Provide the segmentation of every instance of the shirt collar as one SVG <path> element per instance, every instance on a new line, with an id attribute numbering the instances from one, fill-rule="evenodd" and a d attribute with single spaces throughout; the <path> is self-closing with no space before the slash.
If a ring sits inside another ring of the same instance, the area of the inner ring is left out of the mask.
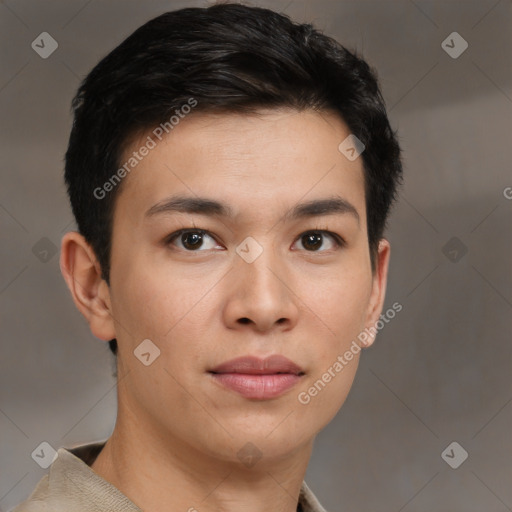
<path id="1" fill-rule="evenodd" d="M 108 504 L 108 510 L 114 512 L 144 512 L 117 488 L 93 471 L 90 467 L 107 441 L 101 441 L 67 448 L 62 447 L 58 449 L 57 457 L 51 466 L 48 478 L 48 496 L 57 495 L 60 500 L 66 500 L 66 504 L 74 510 L 81 510 L 81 505 L 89 512 L 101 512 L 105 510 L 105 505 Z M 304 480 L 300 492 L 297 512 L 326 512 Z"/>

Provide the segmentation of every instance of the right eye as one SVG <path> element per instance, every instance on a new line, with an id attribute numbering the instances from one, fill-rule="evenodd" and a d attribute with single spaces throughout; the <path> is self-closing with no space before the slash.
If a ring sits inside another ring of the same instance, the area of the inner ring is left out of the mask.
<path id="1" fill-rule="evenodd" d="M 203 246 L 205 236 L 215 241 L 215 240 L 206 230 L 198 229 L 190 229 L 182 229 L 173 233 L 166 237 L 165 244 L 168 245 L 174 245 L 175 240 L 181 243 L 181 247 L 177 246 L 181 249 L 187 252 L 198 252 L 198 249 Z M 211 249 L 208 246 L 205 250 Z"/>

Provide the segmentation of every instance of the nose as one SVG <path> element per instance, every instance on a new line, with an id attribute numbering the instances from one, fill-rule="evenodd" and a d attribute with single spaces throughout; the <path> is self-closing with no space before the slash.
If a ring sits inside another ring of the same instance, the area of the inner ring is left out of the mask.
<path id="1" fill-rule="evenodd" d="M 235 258 L 233 271 L 229 273 L 230 279 L 228 286 L 229 291 L 224 308 L 224 321 L 229 328 L 236 329 L 246 328 L 261 332 L 277 329 L 287 330 L 292 329 L 297 322 L 299 313 L 299 299 L 296 294 L 290 272 L 285 269 L 284 265 L 279 263 L 278 256 L 270 249 L 264 249 L 257 259 L 249 263 L 238 255 Z"/>

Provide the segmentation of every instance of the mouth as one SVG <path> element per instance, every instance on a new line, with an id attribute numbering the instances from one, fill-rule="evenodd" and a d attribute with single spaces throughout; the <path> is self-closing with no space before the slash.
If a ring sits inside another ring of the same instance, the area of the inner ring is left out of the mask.
<path id="1" fill-rule="evenodd" d="M 274 355 L 263 359 L 252 356 L 242 357 L 228 361 L 217 366 L 208 372 L 216 383 L 247 398 L 261 400 L 265 400 L 278 397 L 296 385 L 305 374 L 304 370 L 292 361 L 282 355 Z"/>

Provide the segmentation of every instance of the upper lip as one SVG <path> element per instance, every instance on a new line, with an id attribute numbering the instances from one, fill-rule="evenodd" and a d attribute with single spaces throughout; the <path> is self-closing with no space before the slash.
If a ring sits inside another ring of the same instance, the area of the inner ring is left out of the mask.
<path id="1" fill-rule="evenodd" d="M 300 375 L 305 374 L 302 368 L 289 359 L 282 355 L 272 355 L 265 358 L 261 358 L 254 356 L 245 356 L 230 360 L 223 363 L 210 370 L 211 373 L 235 373 L 261 375 L 267 375 L 281 373 Z"/>

